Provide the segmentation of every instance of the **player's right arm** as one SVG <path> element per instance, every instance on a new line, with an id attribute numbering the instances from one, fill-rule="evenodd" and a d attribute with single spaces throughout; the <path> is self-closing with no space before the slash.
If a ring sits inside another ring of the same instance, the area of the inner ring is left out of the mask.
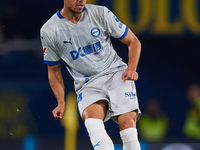
<path id="1" fill-rule="evenodd" d="M 58 105 L 52 112 L 55 119 L 57 120 L 62 118 L 65 110 L 65 106 L 64 95 L 65 95 L 64 90 L 64 85 L 62 76 L 60 68 L 60 57 L 57 50 L 55 36 L 56 38 L 55 32 L 46 25 L 44 25 L 41 29 L 41 42 L 43 47 L 44 59 L 44 65 L 45 63 L 48 67 L 48 77 L 51 88 L 57 100 L 58 104 Z"/>
<path id="2" fill-rule="evenodd" d="M 48 65 L 48 75 L 49 83 L 54 94 L 57 100 L 58 104 L 58 105 L 52 112 L 55 119 L 58 120 L 62 118 L 65 111 L 65 105 L 64 94 L 65 96 L 64 88 L 64 84 L 60 68 L 60 63 L 56 65 Z"/>

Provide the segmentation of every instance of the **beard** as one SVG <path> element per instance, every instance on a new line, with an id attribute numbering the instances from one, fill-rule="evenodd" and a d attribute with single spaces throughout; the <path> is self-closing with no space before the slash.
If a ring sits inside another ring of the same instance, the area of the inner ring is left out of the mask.
<path id="1" fill-rule="evenodd" d="M 74 14 L 81 14 L 82 12 L 82 10 L 78 10 L 72 9 L 70 8 L 69 10 Z"/>

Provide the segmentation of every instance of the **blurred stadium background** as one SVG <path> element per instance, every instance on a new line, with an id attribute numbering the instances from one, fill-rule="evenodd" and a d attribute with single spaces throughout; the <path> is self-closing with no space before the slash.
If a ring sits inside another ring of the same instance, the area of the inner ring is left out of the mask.
<path id="1" fill-rule="evenodd" d="M 200 82 L 200 0 L 92 0 L 87 2 L 106 6 L 114 12 L 118 19 L 130 27 L 142 43 L 142 52 L 138 68 L 139 79 L 136 83 L 140 106 L 144 116 L 138 124 L 139 134 L 139 138 L 142 146 L 142 150 L 169 150 L 178 149 L 199 150 L 200 136 L 200 96 L 198 86 Z M 68 112 L 72 117 L 67 118 L 61 122 L 54 120 L 51 112 L 57 104 L 53 94 L 48 83 L 47 74 L 47 68 L 43 63 L 43 56 L 39 32 L 42 25 L 58 10 L 63 7 L 63 0 L 20 0 L 16 1 L 12 0 L 0 0 L 0 150 L 60 150 L 75 149 L 79 150 L 92 149 L 85 127 L 78 113 L 72 109 Z M 108 133 L 116 144 L 116 150 L 121 150 L 121 144 L 117 124 L 111 120 L 105 123 L 106 127 Z M 112 39 L 115 49 L 122 59 L 127 63 L 127 47 L 115 39 Z M 62 65 L 64 81 L 65 81 L 66 97 L 73 89 L 73 82 L 72 78 Z M 77 133 L 77 143 L 75 148 L 66 148 L 71 144 L 66 144 L 67 133 L 71 138 Z M 192 101 L 188 95 L 188 88 L 195 83 L 197 91 Z M 193 109 L 194 120 L 187 120 L 189 109 Z M 68 104 L 68 107 L 77 108 L 72 104 Z M 198 133 L 198 136 L 192 133 Z M 151 129 L 151 133 L 147 132 Z"/>

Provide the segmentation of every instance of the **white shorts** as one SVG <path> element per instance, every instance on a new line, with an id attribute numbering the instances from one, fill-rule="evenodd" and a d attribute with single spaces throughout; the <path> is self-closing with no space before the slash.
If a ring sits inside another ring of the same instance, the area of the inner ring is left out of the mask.
<path id="1" fill-rule="evenodd" d="M 85 108 L 86 108 L 90 105 L 100 100 L 107 100 L 109 105 L 109 109 L 108 109 L 106 117 L 103 121 L 106 121 L 110 119 L 110 117 L 115 121 L 117 122 L 116 116 L 129 112 L 136 110 L 138 115 L 138 120 L 141 113 L 140 109 L 139 108 L 138 100 L 136 92 L 136 89 L 134 81 L 130 80 L 126 80 L 124 83 L 121 77 L 124 71 L 119 71 L 114 73 L 113 73 L 102 76 L 95 80 L 90 82 L 84 86 L 81 90 L 78 91 L 77 96 L 78 94 L 77 99 L 79 111 L 81 116 Z"/>

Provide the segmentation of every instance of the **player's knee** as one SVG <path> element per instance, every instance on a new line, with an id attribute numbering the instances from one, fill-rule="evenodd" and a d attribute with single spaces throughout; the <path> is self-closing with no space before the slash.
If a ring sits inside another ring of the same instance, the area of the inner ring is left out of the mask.
<path id="1" fill-rule="evenodd" d="M 82 115 L 82 117 L 84 121 L 88 119 L 93 118 L 103 120 L 104 118 L 105 117 L 101 114 L 88 112 L 86 111 L 84 111 Z"/>
<path id="2" fill-rule="evenodd" d="M 102 100 L 97 102 L 93 104 L 92 104 L 85 109 L 82 114 L 82 117 L 84 121 L 90 118 L 94 118 L 102 120 L 104 120 L 105 116 L 106 116 L 107 106 L 108 105 L 107 102 L 108 101 Z"/>
<path id="3" fill-rule="evenodd" d="M 134 122 L 132 119 L 128 119 L 128 120 L 119 121 L 120 131 L 124 130 L 128 128 L 132 128 L 135 127 Z"/>
<path id="4" fill-rule="evenodd" d="M 120 130 L 120 131 L 124 130 L 128 128 L 136 128 L 136 122 L 137 116 L 136 112 L 129 112 L 131 113 L 124 114 L 119 116 L 118 119 Z"/>

